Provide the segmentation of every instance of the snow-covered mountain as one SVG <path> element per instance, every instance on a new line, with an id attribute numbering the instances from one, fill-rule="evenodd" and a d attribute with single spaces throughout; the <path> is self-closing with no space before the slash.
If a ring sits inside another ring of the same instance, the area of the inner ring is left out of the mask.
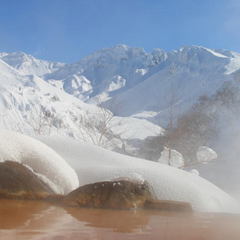
<path id="1" fill-rule="evenodd" d="M 173 108 L 175 115 L 178 115 L 190 108 L 200 96 L 213 94 L 221 87 L 224 82 L 232 79 L 231 73 L 239 69 L 240 57 L 236 54 L 234 55 L 229 52 L 225 54 L 201 47 L 185 47 L 178 50 L 166 54 L 167 56 L 164 61 L 148 69 L 148 73 L 144 80 L 135 86 L 111 98 L 106 105 L 117 114 L 124 116 L 136 115 L 142 118 L 142 113 L 151 112 L 149 113 L 155 112 L 154 117 L 159 119 L 162 124 L 166 123 L 169 113 L 169 107 Z M 115 110 L 115 105 L 117 106 Z"/>
<path id="2" fill-rule="evenodd" d="M 103 108 L 90 104 L 86 103 L 62 90 L 56 83 L 43 80 L 40 76 L 44 72 L 54 71 L 54 69 L 50 68 L 51 64 L 45 61 L 35 59 L 27 55 L 22 62 L 19 58 L 15 58 L 19 65 L 14 65 L 13 61 L 7 63 L 6 59 L 9 60 L 6 56 L 20 55 L 3 53 L 2 52 L 0 62 L 0 108 L 1 112 L 0 119 L 0 127 L 30 134 L 51 135 L 56 134 L 67 135 L 85 142 L 89 142 L 109 148 L 121 147 L 124 141 L 131 139 L 143 139 L 150 135 L 156 135 L 163 132 L 162 128 L 143 119 L 129 118 L 113 117 L 111 112 Z M 31 65 L 31 59 L 39 65 L 39 69 L 35 68 L 35 64 Z M 125 130 L 131 125 L 133 130 L 127 134 Z M 24 63 L 28 62 L 28 70 L 23 71 Z M 142 131 L 138 131 L 140 126 Z"/>
<path id="3" fill-rule="evenodd" d="M 167 52 L 158 48 L 149 53 L 141 48 L 135 48 L 124 45 L 118 45 L 111 48 L 100 50 L 72 64 L 54 63 L 37 59 L 30 55 L 21 52 L 13 53 L 0 53 L 0 71 L 2 120 L 2 125 L 9 127 L 14 125 L 21 129 L 30 128 L 26 125 L 33 125 L 30 119 L 37 118 L 35 112 L 44 109 L 56 118 L 54 124 L 61 122 L 61 128 L 70 135 L 79 135 L 79 121 L 82 121 L 82 116 L 94 116 L 99 108 L 88 103 L 97 104 L 101 103 L 116 115 L 111 123 L 111 129 L 124 140 L 135 139 L 142 140 L 149 136 L 153 136 L 163 132 L 162 128 L 156 125 L 166 126 L 170 112 L 174 112 L 174 118 L 186 111 L 203 95 L 213 95 L 227 81 L 232 81 L 235 72 L 240 69 L 240 53 L 224 50 L 214 50 L 198 46 L 187 46 L 174 51 Z M 54 130 L 59 131 L 59 127 Z"/>
<path id="4" fill-rule="evenodd" d="M 147 67 L 153 63 L 153 58 L 142 49 L 138 48 L 131 48 L 125 45 L 118 45 L 115 47 L 101 50 L 89 56 L 84 58 L 78 62 L 73 64 L 68 64 L 51 74 L 46 75 L 45 79 L 49 80 L 53 79 L 62 81 L 64 89 L 68 92 L 86 100 L 99 95 L 104 99 L 116 92 L 118 92 L 122 89 L 127 89 L 138 84 L 143 75 L 145 75 L 147 71 Z M 159 50 L 159 58 L 163 53 Z"/>
<path id="5" fill-rule="evenodd" d="M 70 94 L 78 98 L 88 102 L 98 103 L 102 102 L 117 115 L 122 116 L 132 116 L 152 120 L 160 119 L 160 123 L 165 124 L 169 109 L 169 105 L 175 108 L 179 114 L 189 108 L 200 96 L 214 94 L 224 82 L 232 79 L 232 74 L 240 68 L 240 54 L 231 51 L 223 50 L 214 50 L 198 46 L 191 46 L 183 47 L 177 50 L 168 52 L 157 48 L 150 53 L 141 48 L 134 48 L 123 45 L 114 46 L 116 47 L 100 50 L 82 59 L 78 63 L 67 64 L 43 76 L 45 80 L 63 89 Z"/>

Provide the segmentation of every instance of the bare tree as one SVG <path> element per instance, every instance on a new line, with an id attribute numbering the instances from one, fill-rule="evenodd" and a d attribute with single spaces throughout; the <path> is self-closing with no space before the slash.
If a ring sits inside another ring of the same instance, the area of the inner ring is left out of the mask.
<path id="1" fill-rule="evenodd" d="M 54 114 L 41 105 L 40 105 L 39 109 L 37 108 L 32 108 L 31 111 L 30 115 L 29 124 L 32 128 L 35 134 L 40 135 L 51 135 L 51 133 L 53 125 L 55 118 Z"/>
<path id="2" fill-rule="evenodd" d="M 113 113 L 99 104 L 97 110 L 93 113 L 87 112 L 87 114 L 81 115 L 79 120 L 78 121 L 78 125 L 81 136 L 83 141 L 89 141 L 89 140 L 94 144 L 102 147 L 106 147 L 113 143 L 115 141 L 121 142 L 123 147 L 125 144 L 123 140 L 122 140 L 120 136 L 114 133 L 111 128 L 112 126 L 112 122 L 114 117 Z"/>
<path id="3" fill-rule="evenodd" d="M 177 110 L 176 106 L 179 99 L 177 91 L 178 91 L 178 85 L 177 83 L 174 87 L 173 79 L 172 75 L 176 74 L 177 68 L 174 64 L 170 68 L 170 77 L 171 75 L 170 82 L 169 98 L 168 109 L 168 117 L 167 132 L 170 133 L 168 139 L 167 137 L 166 146 L 168 150 L 168 165 L 171 165 L 172 152 L 173 146 L 173 135 L 171 134 L 174 128 L 174 124 L 176 121 L 177 117 L 176 108 Z"/>

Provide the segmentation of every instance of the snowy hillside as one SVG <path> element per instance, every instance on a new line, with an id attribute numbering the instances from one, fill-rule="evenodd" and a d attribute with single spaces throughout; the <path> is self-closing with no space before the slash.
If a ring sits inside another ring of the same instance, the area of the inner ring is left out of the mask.
<path id="1" fill-rule="evenodd" d="M 58 129 L 62 130 L 65 128 L 66 134 L 69 130 L 69 135 L 76 127 L 72 118 L 79 116 L 83 112 L 84 112 L 96 109 L 96 107 L 88 105 L 50 85 L 40 78 L 35 75 L 22 75 L 16 70 L 0 60 L 0 85 L 1 91 L 0 100 L 1 118 L 0 125 L 5 128 L 14 129 L 23 132 L 33 132 L 50 131 L 49 127 L 56 131 Z M 51 118 L 53 122 L 49 123 L 46 127 L 47 121 Z M 63 126 L 58 127 L 58 123 Z M 44 115 L 48 114 L 48 116 Z"/>
<path id="2" fill-rule="evenodd" d="M 122 143 L 119 139 L 113 142 L 114 138 L 143 139 L 150 135 L 156 135 L 162 132 L 161 128 L 149 122 L 134 118 L 125 119 L 113 117 L 111 112 L 98 107 L 94 105 L 85 103 L 55 86 L 45 81 L 37 75 L 25 75 L 9 65 L 0 59 L 0 107 L 1 111 L 0 122 L 0 128 L 9 129 L 24 133 L 42 135 L 50 135 L 54 134 L 67 135 L 85 142 L 89 142 L 109 148 L 121 147 Z M 126 134 L 126 130 L 131 125 L 131 134 Z M 106 127 L 104 124 L 110 124 Z M 107 138 L 111 139 L 112 143 Z M 141 127 L 141 133 L 139 130 Z"/>

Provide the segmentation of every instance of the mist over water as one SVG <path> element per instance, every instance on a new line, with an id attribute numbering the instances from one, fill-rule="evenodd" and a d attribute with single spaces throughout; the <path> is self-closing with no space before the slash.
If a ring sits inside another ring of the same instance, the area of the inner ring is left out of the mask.
<path id="1" fill-rule="evenodd" d="M 199 172 L 200 170 L 200 175 L 204 177 L 235 197 L 240 201 L 240 190 L 239 188 L 240 176 L 239 172 L 240 168 L 240 121 L 239 123 L 240 115 L 238 113 L 233 115 L 231 111 L 227 111 L 226 109 L 222 109 L 221 119 L 221 123 L 219 131 L 219 135 L 214 143 L 214 149 L 218 154 L 218 158 L 215 160 L 205 165 L 198 166 Z"/>

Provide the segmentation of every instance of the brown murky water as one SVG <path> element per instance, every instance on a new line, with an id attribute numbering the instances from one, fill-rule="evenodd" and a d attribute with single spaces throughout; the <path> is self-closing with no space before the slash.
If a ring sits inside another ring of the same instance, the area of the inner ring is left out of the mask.
<path id="1" fill-rule="evenodd" d="M 115 240 L 122 239 L 145 239 L 180 240 L 240 240 L 240 216 L 236 215 L 206 214 L 190 214 L 168 213 L 145 210 L 131 211 L 100 210 L 94 209 L 64 208 L 45 203 L 34 201 L 26 201 L 0 200 L 0 240 L 11 240 L 15 239 L 19 240 L 38 239 L 43 240 L 80 239 L 99 239 L 106 240 L 111 239 Z"/>

